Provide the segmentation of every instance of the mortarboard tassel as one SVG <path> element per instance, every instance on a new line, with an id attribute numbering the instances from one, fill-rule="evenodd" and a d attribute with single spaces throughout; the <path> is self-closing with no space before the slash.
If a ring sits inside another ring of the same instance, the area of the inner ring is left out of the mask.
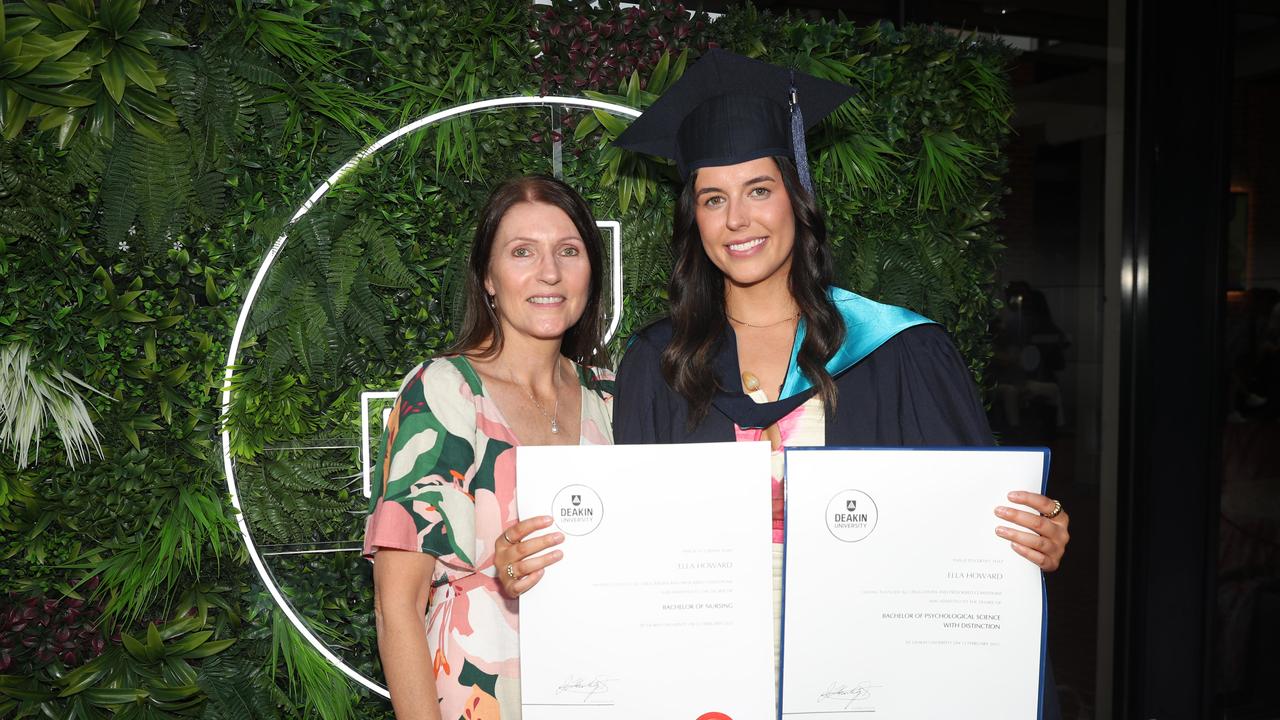
<path id="1" fill-rule="evenodd" d="M 798 100 L 794 70 L 792 70 L 790 76 L 790 111 L 792 146 L 796 168 L 801 184 L 812 197 L 813 191 L 805 138 L 805 125 L 802 112 Z"/>

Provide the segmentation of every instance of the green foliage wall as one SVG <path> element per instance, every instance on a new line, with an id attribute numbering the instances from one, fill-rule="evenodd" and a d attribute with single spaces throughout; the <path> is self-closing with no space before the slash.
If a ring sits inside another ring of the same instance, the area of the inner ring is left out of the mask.
<path id="1" fill-rule="evenodd" d="M 950 328 L 976 372 L 986 363 L 991 276 L 1000 248 L 991 221 L 998 209 L 1011 104 L 1006 90 L 1007 48 L 931 28 L 808 22 L 739 7 L 717 20 L 660 2 L 629 10 L 566 2 L 534 7 L 500 0 L 189 1 L 27 0 L 5 4 L 0 50 L 0 578 L 0 714 L 81 717 L 388 717 L 389 705 L 340 677 L 290 628 L 249 566 L 226 496 L 218 432 L 218 396 L 232 327 L 254 272 L 298 205 L 320 181 L 374 138 L 428 112 L 487 97 L 545 92 L 593 95 L 644 108 L 697 54 L 717 45 L 857 85 L 862 93 L 812 140 L 816 178 L 846 287 L 929 314 Z M 627 310 L 619 336 L 663 310 L 673 173 L 670 167 L 608 148 L 622 124 L 611 115 L 524 109 L 468 116 L 415 133 L 366 162 L 295 226 L 248 319 L 228 427 L 249 523 L 259 544 L 283 549 L 351 546 L 363 532 L 357 449 L 360 392 L 395 388 L 401 374 L 450 342 L 472 216 L 492 185 L 513 173 L 548 172 L 558 143 L 563 175 L 589 198 L 598 216 L 623 222 Z M 270 571 L 329 646 L 366 674 L 378 678 L 367 564 L 350 552 L 273 556 Z M 25 465 L 15 455 L 25 427 L 39 444 Z M 86 461 L 62 437 L 67 434 L 102 454 Z"/>

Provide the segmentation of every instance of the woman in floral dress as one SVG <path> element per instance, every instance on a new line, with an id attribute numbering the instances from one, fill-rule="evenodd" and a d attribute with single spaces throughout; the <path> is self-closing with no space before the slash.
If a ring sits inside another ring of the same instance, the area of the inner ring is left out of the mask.
<path id="1" fill-rule="evenodd" d="M 602 242 L 585 201 L 567 185 L 551 178 L 531 177 L 508 181 L 495 190 L 482 210 L 472 247 L 467 284 L 465 318 L 459 341 L 448 356 L 430 359 L 413 369 L 403 381 L 385 432 L 364 546 L 365 555 L 374 560 L 375 601 L 380 655 L 398 720 L 506 720 L 520 717 L 517 601 L 501 593 L 493 554 L 504 529 L 516 522 L 514 448 L 522 444 L 611 444 L 612 374 L 584 363 L 607 363 L 601 340 Z M 522 562 L 522 573 L 537 573 L 560 557 L 557 551 Z M 541 541 L 540 549 L 560 542 L 554 533 Z"/>

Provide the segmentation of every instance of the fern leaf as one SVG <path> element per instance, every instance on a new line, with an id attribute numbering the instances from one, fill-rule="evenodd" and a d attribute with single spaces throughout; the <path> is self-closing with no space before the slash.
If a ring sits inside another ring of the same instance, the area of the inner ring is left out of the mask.
<path id="1" fill-rule="evenodd" d="M 188 152 L 186 138 L 174 132 L 163 132 L 163 142 L 151 141 L 130 156 L 138 200 L 139 217 L 152 250 L 167 251 L 176 233 L 180 231 L 186 217 L 192 194 L 192 161 Z"/>
<path id="2" fill-rule="evenodd" d="M 352 283 L 350 305 L 344 319 L 347 327 L 370 342 L 382 357 L 389 355 L 391 350 L 387 337 L 387 331 L 385 323 L 386 309 L 372 291 L 365 276 Z"/>
<path id="3" fill-rule="evenodd" d="M 193 209 L 198 211 L 198 215 L 193 217 L 195 221 L 212 226 L 216 224 L 222 216 L 226 206 L 227 190 L 227 183 L 226 178 L 221 172 L 211 171 L 202 174 L 195 178 L 192 187 Z"/>
<path id="4" fill-rule="evenodd" d="M 325 277 L 328 284 L 327 293 L 334 317 L 339 317 L 345 312 L 356 270 L 363 256 L 364 232 L 361 228 L 368 222 L 357 222 L 344 231 L 332 245 L 327 262 L 324 267 Z"/>
<path id="5" fill-rule="evenodd" d="M 139 199 L 134 190 L 134 164 L 132 159 L 137 141 L 134 132 L 120 132 L 113 143 L 105 161 L 101 187 L 100 204 L 101 222 L 99 228 L 100 240 L 110 249 L 129 241 L 139 206 Z"/>
<path id="6" fill-rule="evenodd" d="M 206 46 L 193 51 L 168 51 L 163 57 L 168 77 L 167 83 L 183 126 L 196 136 L 213 142 L 211 150 L 234 143 L 249 126 L 255 113 L 253 96 L 245 79 L 233 74 L 228 62 Z"/>
<path id="7" fill-rule="evenodd" d="M 365 233 L 364 239 L 371 265 L 379 270 L 380 274 L 375 277 L 371 276 L 371 281 L 382 286 L 398 288 L 409 288 L 417 281 L 414 273 L 404 262 L 395 239 L 384 227 L 368 224 L 363 226 Z"/>
<path id="8" fill-rule="evenodd" d="M 29 211 L 20 208 L 6 207 L 0 207 L 0 233 L 7 237 L 25 237 L 39 240 L 45 236 L 46 229 L 35 225 Z"/>
<path id="9" fill-rule="evenodd" d="M 340 461 L 322 456 L 318 457 L 299 451 L 281 453 L 265 462 L 263 468 L 266 479 L 274 489 L 292 492 L 321 491 L 335 491 L 339 489 L 334 480 L 335 475 L 350 470 L 350 461 Z"/>
<path id="10" fill-rule="evenodd" d="M 106 165 L 106 145 L 98 135 L 86 132 L 76 134 L 70 142 L 64 162 L 67 175 L 72 182 L 87 185 L 95 184 L 105 171 Z"/>

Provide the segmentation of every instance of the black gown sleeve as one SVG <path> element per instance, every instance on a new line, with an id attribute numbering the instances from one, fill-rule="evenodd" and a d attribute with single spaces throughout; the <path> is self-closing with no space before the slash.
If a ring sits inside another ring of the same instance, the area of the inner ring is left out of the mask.
<path id="1" fill-rule="evenodd" d="M 919 437 L 921 442 L 935 445 L 988 446 L 995 445 L 984 408 L 971 373 L 947 333 L 937 325 L 918 327 L 908 338 L 909 351 L 900 354 L 901 371 L 904 378 L 905 398 L 903 414 L 904 431 Z"/>
<path id="2" fill-rule="evenodd" d="M 903 330 L 857 364 L 837 378 L 838 394 L 836 412 L 828 415 L 827 445 L 918 446 L 989 446 L 994 444 L 984 410 L 971 374 L 946 332 L 937 325 L 922 325 Z"/>

